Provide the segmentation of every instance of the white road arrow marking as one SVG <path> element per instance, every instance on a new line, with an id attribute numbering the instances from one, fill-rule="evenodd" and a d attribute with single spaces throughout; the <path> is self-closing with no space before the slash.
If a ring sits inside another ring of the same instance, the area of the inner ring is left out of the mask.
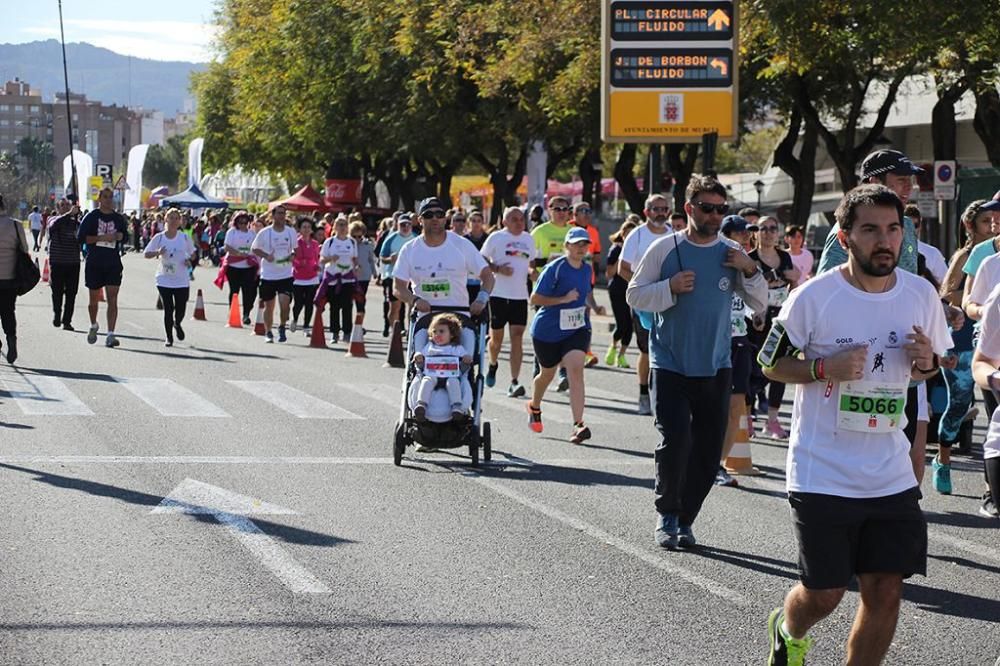
<path id="1" fill-rule="evenodd" d="M 173 513 L 212 515 L 218 522 L 226 527 L 234 537 L 291 591 L 296 594 L 328 594 L 332 591 L 321 581 L 303 567 L 271 537 L 263 532 L 249 517 L 253 515 L 294 515 L 295 511 L 191 479 L 185 479 L 150 512 L 154 514 Z"/>

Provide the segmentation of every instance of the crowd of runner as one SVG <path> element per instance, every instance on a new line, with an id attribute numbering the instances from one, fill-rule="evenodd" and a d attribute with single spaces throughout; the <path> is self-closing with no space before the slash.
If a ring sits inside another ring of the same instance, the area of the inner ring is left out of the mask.
<path id="1" fill-rule="evenodd" d="M 835 608 L 854 575 L 861 585 L 861 607 L 849 644 L 849 658 L 873 664 L 884 656 L 895 627 L 903 578 L 926 570 L 926 525 L 918 505 L 931 417 L 938 412 L 931 486 L 942 495 L 952 493 L 951 456 L 969 453 L 976 385 L 991 421 L 984 449 L 985 484 L 979 513 L 995 519 L 1000 491 L 1000 417 L 994 392 L 1000 388 L 1000 197 L 972 202 L 961 216 L 962 243 L 949 261 L 920 238 L 920 211 L 909 203 L 916 167 L 902 153 L 881 149 L 861 163 L 861 185 L 844 196 L 820 257 L 804 249 L 805 231 L 749 208 L 731 211 L 725 186 L 711 176 L 694 176 L 686 188 L 684 209 L 675 211 L 666 195 L 654 194 L 612 234 L 605 254 L 590 205 L 552 195 L 543 206 L 507 208 L 494 226 L 477 210 L 450 208 L 434 197 L 384 219 L 371 231 L 358 214 L 291 217 L 282 205 L 256 216 L 241 211 L 195 219 L 177 208 L 129 220 L 114 210 L 111 190 L 101 191 L 98 208 L 82 216 L 73 201 L 62 201 L 50 216 L 33 210 L 29 221 L 36 249 L 46 246 L 51 267 L 53 325 L 71 330 L 83 246 L 91 345 L 98 341 L 100 303 L 106 299 L 105 346 L 116 347 L 117 298 L 126 246 L 159 263 L 156 275 L 167 347 L 184 338 L 183 323 L 195 267 L 208 260 L 218 268 L 214 283 L 240 302 L 244 325 L 261 308 L 266 343 L 283 343 L 301 327 L 308 333 L 315 305 L 329 309 L 329 345 L 350 341 L 357 311 L 363 320 L 371 281 L 382 289 L 382 336 L 401 332 L 408 313 L 458 307 L 488 320 L 486 386 L 492 391 L 503 374 L 510 399 L 525 398 L 527 426 L 535 433 L 544 432 L 544 396 L 554 380 L 558 391 L 568 391 L 573 420 L 569 441 L 579 445 L 594 436 L 585 421 L 585 369 L 600 362 L 593 349 L 591 313 L 605 315 L 594 294 L 602 267 L 614 320 L 612 342 L 602 357 L 607 365 L 630 370 L 629 350 L 635 341 L 636 413 L 653 417 L 660 439 L 655 451 L 655 541 L 666 549 L 696 547 L 693 525 L 713 485 L 738 485 L 725 463 L 740 435 L 788 440 L 788 489 L 804 575 L 769 619 L 772 664 L 800 663 L 810 646 L 806 631 Z M 449 348 L 466 361 L 451 320 L 437 319 L 417 362 Z M 16 358 L 13 303 L 0 302 L 11 362 Z M 779 415 L 789 383 L 796 388 L 790 429 L 784 429 Z M 530 383 L 521 375 L 527 336 L 535 360 Z M 462 407 L 455 386 L 447 387 L 456 415 Z M 0 279 L 11 263 L 0 242 Z M 500 353 L 507 346 L 509 362 L 501 369 Z"/>

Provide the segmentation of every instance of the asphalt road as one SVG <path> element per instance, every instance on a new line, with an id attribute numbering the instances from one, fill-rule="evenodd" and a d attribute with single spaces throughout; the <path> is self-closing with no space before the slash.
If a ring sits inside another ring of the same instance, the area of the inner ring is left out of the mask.
<path id="1" fill-rule="evenodd" d="M 758 439 L 752 457 L 768 476 L 743 480 L 741 489 L 714 488 L 695 529 L 703 546 L 692 552 L 663 552 L 653 544 L 652 452 L 657 440 L 650 418 L 634 416 L 634 373 L 605 367 L 588 370 L 588 419 L 595 436 L 585 447 L 568 444 L 567 397 L 552 393 L 544 436 L 527 430 L 523 401 L 505 398 L 506 368 L 486 400 L 485 416 L 494 426 L 494 462 L 476 471 L 456 453 L 410 454 L 401 469 L 391 464 L 392 431 L 398 414 L 400 371 L 381 367 L 386 346 L 378 331 L 367 336 L 369 359 L 345 358 L 343 344 L 329 350 L 311 349 L 301 331 L 283 346 L 226 326 L 226 300 L 211 284 L 215 269 L 201 267 L 194 286 L 204 288 L 209 322 L 187 322 L 187 340 L 168 350 L 162 346 L 161 312 L 154 310 L 153 263 L 127 256 L 117 350 L 85 343 L 85 303 L 78 302 L 75 334 L 52 328 L 46 284 L 18 302 L 21 357 L 16 367 L 0 365 L 0 495 L 5 503 L 0 553 L 0 663 L 200 664 L 204 663 L 581 664 L 764 664 L 767 650 L 766 616 L 796 579 L 796 552 L 783 486 L 785 443 Z M 982 488 L 981 460 L 956 458 L 953 496 L 939 496 L 926 480 L 924 506 L 930 525 L 929 576 L 909 581 L 888 664 L 992 665 L 1000 653 L 1000 554 L 997 525 L 976 513 Z M 839 664 L 858 598 L 852 591 L 838 610 L 815 630 L 810 664 Z M 606 350 L 607 324 L 598 321 L 596 350 Z M 380 329 L 380 305 L 370 307 L 369 328 Z"/>

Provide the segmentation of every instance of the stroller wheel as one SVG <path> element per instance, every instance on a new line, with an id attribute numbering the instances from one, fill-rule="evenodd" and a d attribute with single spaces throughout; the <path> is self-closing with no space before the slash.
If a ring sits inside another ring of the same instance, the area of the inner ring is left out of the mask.
<path id="1" fill-rule="evenodd" d="M 396 466 L 400 466 L 402 461 L 402 457 L 405 450 L 406 442 L 404 428 L 403 424 L 397 424 L 394 435 L 393 454 L 394 463 Z"/>
<path id="2" fill-rule="evenodd" d="M 492 460 L 491 439 L 491 426 L 490 422 L 483 422 L 483 431 L 481 440 L 482 442 L 482 454 L 483 460 L 488 462 Z"/>
<path id="3" fill-rule="evenodd" d="M 478 432 L 473 431 L 468 448 L 472 466 L 477 468 L 479 465 L 479 454 L 480 438 Z"/>

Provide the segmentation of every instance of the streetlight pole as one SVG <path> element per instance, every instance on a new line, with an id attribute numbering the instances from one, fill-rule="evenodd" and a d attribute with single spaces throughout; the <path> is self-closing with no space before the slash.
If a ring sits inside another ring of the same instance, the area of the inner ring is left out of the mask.
<path id="1" fill-rule="evenodd" d="M 58 0 L 58 5 L 63 65 L 66 113 L 68 136 L 69 153 L 71 168 L 71 177 L 69 186 L 65 194 L 67 197 L 71 194 L 77 195 L 79 201 L 79 189 L 77 179 L 77 174 L 73 150 L 74 150 L 72 134 L 72 119 L 70 103 L 70 93 L 68 81 L 68 72 L 66 55 L 64 29 L 63 25 L 62 2 Z"/>
<path id="2" fill-rule="evenodd" d="M 760 180 L 756 180 L 753 184 L 755 190 L 757 194 L 757 203 L 756 207 L 758 211 L 760 211 L 761 205 L 761 197 L 765 186 L 764 182 Z"/>

